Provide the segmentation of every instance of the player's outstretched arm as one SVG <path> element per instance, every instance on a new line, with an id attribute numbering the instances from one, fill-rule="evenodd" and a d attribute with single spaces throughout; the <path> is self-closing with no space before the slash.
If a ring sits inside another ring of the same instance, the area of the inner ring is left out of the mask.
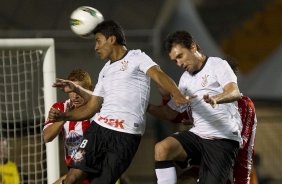
<path id="1" fill-rule="evenodd" d="M 87 101 L 91 98 L 92 94 L 92 91 L 86 89 L 80 86 L 69 80 L 60 79 L 56 79 L 56 82 L 52 86 L 60 89 L 66 93 L 74 92 L 81 96 L 83 98 Z"/>
<path id="2" fill-rule="evenodd" d="M 159 66 L 154 66 L 149 69 L 148 68 L 147 75 L 148 75 L 163 89 L 169 92 L 177 105 L 183 105 L 188 103 L 190 99 L 188 98 L 190 97 L 186 97 L 182 94 L 181 93 L 178 88 L 174 81 L 166 74 L 161 70 Z"/>
<path id="3" fill-rule="evenodd" d="M 203 96 L 203 98 L 205 102 L 210 104 L 213 107 L 215 107 L 216 104 L 227 103 L 233 102 L 238 100 L 239 99 L 241 95 L 237 84 L 233 82 L 232 82 L 225 85 L 224 88 L 223 92 L 217 95 L 213 96 L 208 95 L 208 94 Z"/>
<path id="4" fill-rule="evenodd" d="M 179 112 L 175 111 L 168 106 L 166 105 L 160 105 L 160 106 L 149 104 L 147 110 L 147 112 L 156 117 L 160 119 L 168 120 L 170 121 L 175 119 L 178 114 L 178 113 Z"/>
<path id="5" fill-rule="evenodd" d="M 48 126 L 48 127 L 44 129 L 43 134 L 43 138 L 45 143 L 51 142 L 60 132 L 65 122 L 63 121 L 57 121 L 59 122 L 54 122 L 53 124 Z"/>
<path id="6" fill-rule="evenodd" d="M 44 129 L 43 134 L 43 138 L 45 143 L 47 143 L 53 141 L 53 140 L 61 131 L 65 122 L 66 121 L 60 121 L 51 123 Z M 66 111 L 67 112 L 74 109 L 74 107 L 71 103 L 67 103 L 66 108 L 65 112 Z M 46 121 L 49 122 L 49 119 Z"/>
<path id="7" fill-rule="evenodd" d="M 164 90 L 161 86 L 156 83 L 156 86 L 160 95 L 161 95 L 163 101 L 167 101 L 168 102 L 171 98 L 170 93 L 166 90 Z"/>
<path id="8" fill-rule="evenodd" d="M 98 96 L 91 95 L 91 98 L 88 100 L 86 104 L 80 107 L 68 112 L 62 112 L 57 109 L 53 108 L 49 111 L 49 115 L 48 116 L 49 120 L 54 122 L 59 121 L 64 121 L 68 120 L 75 121 L 85 120 L 90 118 L 99 111 L 103 102 L 103 98 Z"/>

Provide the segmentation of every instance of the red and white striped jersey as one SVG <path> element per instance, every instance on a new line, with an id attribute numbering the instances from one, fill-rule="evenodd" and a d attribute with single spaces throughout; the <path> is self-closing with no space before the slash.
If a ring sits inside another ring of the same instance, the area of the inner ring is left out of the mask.
<path id="1" fill-rule="evenodd" d="M 83 138 L 83 134 L 90 124 L 90 120 L 86 120 L 84 121 L 66 121 L 61 131 L 64 139 L 65 155 L 66 165 L 68 166 L 72 157 L 75 153 Z M 52 105 L 53 108 L 56 108 L 62 112 L 65 112 L 67 105 L 70 101 L 71 100 L 67 100 L 63 102 L 58 102 Z M 44 126 L 43 130 L 54 123 L 48 120 L 46 120 L 44 124 Z"/>
<path id="2" fill-rule="evenodd" d="M 254 104 L 253 103 L 250 98 L 246 97 L 247 96 L 242 96 L 238 101 L 238 105 L 243 125 L 241 136 L 243 140 L 243 144 L 241 149 L 240 149 L 237 157 L 235 162 L 234 171 L 233 176 L 234 174 L 234 184 L 249 184 L 250 182 L 250 178 L 253 161 L 254 153 L 254 146 L 257 121 Z"/>

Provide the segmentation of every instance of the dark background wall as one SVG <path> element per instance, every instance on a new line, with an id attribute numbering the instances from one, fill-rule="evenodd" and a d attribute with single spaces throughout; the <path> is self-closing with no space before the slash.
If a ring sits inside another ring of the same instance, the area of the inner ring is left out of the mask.
<path id="1" fill-rule="evenodd" d="M 72 33 L 69 28 L 69 16 L 76 7 L 85 5 L 94 7 L 101 11 L 106 19 L 114 19 L 122 24 L 127 34 L 128 45 L 129 49 L 139 48 L 147 52 L 177 83 L 182 71 L 172 64 L 162 51 L 154 53 L 154 28 L 158 23 L 157 21 L 165 3 L 179 1 L 145 0 L 141 1 L 135 0 L 98 0 L 94 1 L 84 0 L 51 0 L 47 1 L 37 0 L 10 0 L 1 2 L 0 11 L 0 38 L 54 38 L 56 51 L 56 75 L 60 78 L 66 78 L 69 72 L 75 68 L 81 68 L 90 72 L 95 82 L 104 62 L 99 60 L 94 52 L 94 44 L 93 40 L 82 39 Z M 251 1 L 237 0 L 219 0 L 215 1 L 205 0 L 186 0 L 193 4 L 201 22 L 220 54 L 231 56 L 237 60 L 243 77 L 247 77 L 251 75 L 256 75 L 252 84 L 258 83 L 260 77 L 267 81 L 278 89 L 282 88 L 281 75 L 275 73 L 282 65 L 267 63 L 268 59 L 281 45 L 282 38 L 281 33 L 282 29 L 281 0 L 255 0 Z M 282 98 L 278 97 L 260 96 L 254 100 L 257 107 L 258 122 L 256 146 L 255 148 L 260 160 L 258 169 L 262 183 L 281 182 L 281 157 L 282 151 L 279 147 L 282 133 L 281 123 Z M 186 128 L 180 125 L 174 125 L 160 121 L 148 116 L 146 133 L 141 144 L 140 149 L 132 165 L 124 176 L 132 183 L 151 183 L 155 180 L 153 166 L 153 147 L 155 142 L 177 130 Z M 160 33 L 159 46 L 167 32 L 175 28 L 174 26 L 184 27 L 189 24 L 188 18 L 181 22 L 183 17 L 176 7 L 169 17 Z M 266 87 L 264 82 L 259 83 L 259 87 L 244 83 L 250 79 L 242 78 L 242 91 L 247 93 L 249 88 L 256 90 L 257 88 L 271 92 L 278 91 Z M 151 102 L 159 104 L 160 98 L 153 84 L 152 87 Z M 58 100 L 66 99 L 66 95 L 58 90 Z M 272 76 L 261 74 L 267 67 Z M 61 166 L 62 172 L 67 172 L 62 162 Z M 263 64 L 262 70 L 255 70 Z M 276 63 L 280 64 L 282 61 L 278 59 Z M 204 47 L 204 51 L 209 49 Z M 218 53 L 210 53 L 216 55 Z"/>

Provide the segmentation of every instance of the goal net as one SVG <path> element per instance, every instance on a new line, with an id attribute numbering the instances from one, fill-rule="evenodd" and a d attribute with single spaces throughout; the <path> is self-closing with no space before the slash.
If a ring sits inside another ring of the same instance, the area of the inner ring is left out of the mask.
<path id="1" fill-rule="evenodd" d="M 42 134 L 43 123 L 48 114 L 48 110 L 56 100 L 56 91 L 52 88 L 52 84 L 55 80 L 55 64 L 54 39 L 0 39 L 0 122 L 0 142 L 5 140 L 7 142 L 6 147 L 1 146 L 0 157 L 5 157 L 9 160 L 14 162 L 18 168 L 20 179 L 20 183 L 25 184 L 31 184 L 50 183 L 59 177 L 58 139 L 45 145 Z"/>

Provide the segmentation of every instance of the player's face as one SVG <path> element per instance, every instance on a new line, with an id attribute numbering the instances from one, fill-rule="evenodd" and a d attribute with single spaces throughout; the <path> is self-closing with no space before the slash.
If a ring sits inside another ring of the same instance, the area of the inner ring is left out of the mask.
<path id="1" fill-rule="evenodd" d="M 174 61 L 177 65 L 190 73 L 192 73 L 197 70 L 199 68 L 197 60 L 195 56 L 195 54 L 197 51 L 196 46 L 192 46 L 192 48 L 190 49 L 188 49 L 180 44 L 177 44 L 173 46 L 169 54 L 170 59 Z"/>
<path id="2" fill-rule="evenodd" d="M 85 104 L 86 102 L 81 96 L 73 92 L 69 93 L 69 98 L 71 102 L 71 106 L 72 105 L 76 108 L 77 108 Z M 84 84 L 80 81 L 74 81 L 74 83 L 80 86 L 81 86 Z"/>
<path id="3" fill-rule="evenodd" d="M 107 40 L 106 38 L 103 34 L 99 33 L 96 33 L 95 38 L 95 50 L 99 56 L 100 58 L 100 59 L 104 60 L 109 59 L 110 55 L 112 51 L 112 44 L 109 38 Z"/>

